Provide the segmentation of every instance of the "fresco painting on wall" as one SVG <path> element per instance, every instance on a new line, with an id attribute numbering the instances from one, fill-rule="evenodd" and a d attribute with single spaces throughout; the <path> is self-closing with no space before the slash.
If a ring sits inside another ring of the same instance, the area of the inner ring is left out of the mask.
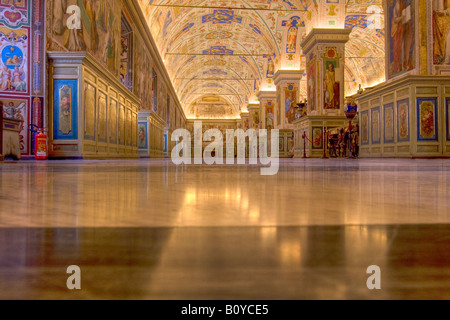
<path id="1" fill-rule="evenodd" d="M 415 47 L 415 0 L 388 0 L 387 20 L 389 40 L 388 71 L 389 79 L 414 69 L 416 56 Z"/>
<path id="2" fill-rule="evenodd" d="M 72 89 L 67 85 L 63 85 L 59 90 L 59 105 L 56 106 L 59 107 L 59 131 L 64 135 L 68 135 L 72 130 L 72 114 L 73 110 L 72 99 Z"/>
<path id="3" fill-rule="evenodd" d="M 77 108 L 73 107 L 77 105 L 77 94 L 78 80 L 66 80 L 58 79 L 54 81 L 54 93 L 55 91 L 54 100 L 54 122 L 53 126 L 54 130 L 53 135 L 55 140 L 74 140 L 78 139 L 78 133 L 77 126 L 78 122 L 77 115 L 78 115 Z"/>
<path id="4" fill-rule="evenodd" d="M 108 67 L 110 71 L 119 77 L 119 56 L 121 30 L 121 4 L 119 1 L 93 0 L 66 0 L 64 1 L 53 1 L 51 9 L 52 15 L 52 38 L 50 42 L 54 41 L 64 48 L 69 51 L 88 51 L 99 61 Z M 67 8 L 73 5 L 77 5 L 80 9 L 81 23 L 81 30 L 67 28 L 68 19 L 71 19 L 72 14 L 67 14 Z"/>
<path id="5" fill-rule="evenodd" d="M 417 99 L 417 108 L 418 106 L 417 114 L 419 118 L 418 121 L 418 141 L 438 141 L 437 126 L 437 98 L 425 98 L 423 99 Z"/>
<path id="6" fill-rule="evenodd" d="M 365 111 L 361 113 L 361 128 L 362 136 L 361 134 L 362 144 L 365 145 L 369 144 L 369 115 L 368 111 Z"/>
<path id="7" fill-rule="evenodd" d="M 433 49 L 433 63 L 438 65 L 441 64 L 450 64 L 450 1 L 446 0 L 433 0 L 433 38 L 434 42 Z"/>
<path id="8" fill-rule="evenodd" d="M 1 57 L 0 66 L 0 92 L 15 93 L 26 93 L 28 89 L 28 30 L 26 29 L 12 30 L 5 27 L 0 27 L 0 53 Z"/>
<path id="9" fill-rule="evenodd" d="M 89 83 L 85 82 L 84 95 L 85 99 L 84 100 L 84 110 L 85 132 L 85 139 L 88 140 L 95 141 L 96 139 L 95 135 L 96 135 L 95 123 L 96 111 L 96 88 Z"/>
<path id="10" fill-rule="evenodd" d="M 286 51 L 287 54 L 295 54 L 297 51 L 298 35 L 299 29 L 299 25 L 301 20 L 300 17 L 296 16 L 291 18 L 290 17 L 289 21 L 284 21 L 282 22 L 282 26 L 287 26 L 288 28 L 287 34 Z"/>
<path id="11" fill-rule="evenodd" d="M 312 59 L 308 65 L 307 68 L 307 82 L 308 108 L 310 112 L 311 112 L 315 111 L 317 107 L 316 96 L 316 60 Z"/>
<path id="12" fill-rule="evenodd" d="M 324 108 L 333 110 L 340 108 L 340 83 L 337 79 L 336 74 L 336 70 L 339 66 L 338 60 L 333 60 L 324 60 L 324 68 L 325 72 L 324 77 Z"/>
<path id="13" fill-rule="evenodd" d="M 108 98 L 106 94 L 99 90 L 98 93 L 98 101 L 97 106 L 98 110 L 97 115 L 98 118 L 96 122 L 97 122 L 97 137 L 99 142 L 103 142 L 106 143 L 107 141 L 107 100 Z"/>
<path id="14" fill-rule="evenodd" d="M 20 142 L 20 149 L 22 154 L 27 153 L 28 149 L 29 133 L 27 124 L 29 115 L 28 112 L 28 99 L 6 99 L 2 98 L 3 106 L 3 117 L 17 120 L 21 121 L 19 128 L 20 130 L 19 136 Z"/>
<path id="15" fill-rule="evenodd" d="M 109 125 L 108 130 L 111 144 L 116 144 L 117 142 L 117 112 L 118 102 L 114 99 L 110 99 L 109 102 Z"/>
<path id="16" fill-rule="evenodd" d="M 312 146 L 313 149 L 323 149 L 323 138 L 322 140 L 323 134 L 323 128 L 321 127 L 313 127 L 312 130 L 312 141 L 314 142 Z"/>
<path id="17" fill-rule="evenodd" d="M 280 153 L 285 151 L 284 148 L 285 150 L 284 145 L 284 137 L 279 137 L 279 151 Z"/>
<path id="18" fill-rule="evenodd" d="M 387 143 L 393 143 L 395 142 L 394 135 L 394 106 L 393 104 L 389 104 L 384 106 L 384 120 L 385 125 L 384 138 L 384 142 Z"/>
<path id="19" fill-rule="evenodd" d="M 371 110 L 372 130 L 372 144 L 377 144 L 381 143 L 380 124 L 380 108 L 375 108 Z"/>
<path id="20" fill-rule="evenodd" d="M 268 101 L 265 107 L 266 121 L 266 128 L 267 130 L 271 130 L 274 129 L 274 106 L 272 101 Z"/>
<path id="21" fill-rule="evenodd" d="M 291 124 L 294 119 L 295 121 L 295 109 L 297 101 L 298 92 L 298 88 L 294 87 L 294 85 L 293 84 L 289 84 L 287 88 L 285 90 L 285 96 L 286 98 L 284 106 L 285 106 L 285 115 L 286 123 Z"/>
<path id="22" fill-rule="evenodd" d="M 409 142 L 409 100 L 407 99 L 408 100 L 399 101 L 398 104 L 398 116 L 397 114 L 398 122 L 398 140 L 401 142 Z"/>
<path id="23" fill-rule="evenodd" d="M 146 122 L 140 122 L 138 126 L 138 148 L 143 150 L 147 150 L 148 148 L 147 134 L 148 130 L 148 123 Z"/>
<path id="24" fill-rule="evenodd" d="M 343 56 L 338 52 L 337 47 L 326 47 L 325 52 L 321 56 L 323 60 L 323 93 L 324 109 L 333 110 L 340 109 L 341 91 L 341 84 L 339 80 L 342 71 L 341 69 L 340 60 Z"/>
<path id="25" fill-rule="evenodd" d="M 260 120 L 260 116 L 259 111 L 255 111 L 253 114 L 253 129 L 257 130 L 258 129 L 259 129 Z"/>
<path id="26" fill-rule="evenodd" d="M 450 98 L 447 98 L 446 101 L 446 117 L 447 135 L 447 141 L 450 141 Z"/>

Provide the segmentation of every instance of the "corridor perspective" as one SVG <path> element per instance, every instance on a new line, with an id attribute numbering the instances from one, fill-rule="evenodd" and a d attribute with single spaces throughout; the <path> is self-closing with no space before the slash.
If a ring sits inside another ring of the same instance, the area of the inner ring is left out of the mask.
<path id="1" fill-rule="evenodd" d="M 450 299 L 450 163 L 446 160 L 340 160 L 281 160 L 279 175 L 262 177 L 258 166 L 174 166 L 169 160 L 9 162 L 0 165 L 0 299 L 94 299 L 211 300 L 396 299 Z M 73 265 L 81 268 L 81 290 L 68 290 L 66 268 Z M 373 265 L 379 266 L 381 273 L 381 290 L 369 290 L 367 268 Z"/>
<path id="2" fill-rule="evenodd" d="M 11 300 L 189 300 L 371 300 L 450 299 L 450 0 L 7 0 L 0 3 L 0 299 Z M 220 165 L 221 157 L 231 160 L 244 164 Z M 268 157 L 275 170 L 265 176 Z"/>

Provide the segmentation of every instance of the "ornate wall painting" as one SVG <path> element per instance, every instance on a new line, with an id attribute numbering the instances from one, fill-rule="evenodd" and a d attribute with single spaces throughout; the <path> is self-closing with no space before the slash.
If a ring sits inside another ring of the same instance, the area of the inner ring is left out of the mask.
<path id="1" fill-rule="evenodd" d="M 164 148 L 163 152 L 166 153 L 168 152 L 168 136 L 169 135 L 165 134 L 163 136 L 163 142 L 164 146 L 163 150 Z"/>
<path id="2" fill-rule="evenodd" d="M 55 140 L 78 140 L 78 80 L 66 80 L 54 79 L 54 100 L 53 104 L 54 108 L 53 113 L 54 118 L 53 123 L 54 132 L 53 133 Z"/>
<path id="3" fill-rule="evenodd" d="M 324 81 L 324 109 L 335 110 L 340 109 L 341 91 L 341 84 L 338 76 L 341 72 L 340 67 L 340 61 L 341 55 L 337 53 L 337 48 L 334 47 L 330 48 L 326 48 L 326 52 L 322 55 L 323 59 Z"/>
<path id="4" fill-rule="evenodd" d="M 157 74 L 155 70 L 156 69 L 152 69 L 152 84 L 151 88 L 152 104 L 152 108 L 153 112 L 158 113 L 158 81 Z"/>
<path id="5" fill-rule="evenodd" d="M 321 127 L 313 127 L 312 130 L 312 136 L 311 141 L 313 141 L 312 148 L 315 149 L 323 149 L 323 128 Z"/>
<path id="6" fill-rule="evenodd" d="M 294 139 L 291 137 L 287 137 L 287 152 L 292 152 L 294 147 Z"/>
<path id="7" fill-rule="evenodd" d="M 265 118 L 266 125 L 265 123 L 266 127 L 267 130 L 271 130 L 274 129 L 274 120 L 275 122 L 274 115 L 274 105 L 273 101 L 268 101 L 265 106 L 265 110 L 266 120 Z"/>
<path id="8" fill-rule="evenodd" d="M 29 45 L 29 33 L 27 28 L 15 30 L 0 26 L 0 54 L 1 58 L 0 63 L 0 92 L 15 94 L 27 94 L 29 91 Z"/>
<path id="9" fill-rule="evenodd" d="M 96 141 L 96 130 L 95 126 L 96 120 L 96 100 L 97 92 L 96 88 L 92 85 L 86 82 L 84 85 L 84 104 L 83 102 L 84 110 L 84 125 L 85 129 L 84 138 L 87 140 Z"/>
<path id="10" fill-rule="evenodd" d="M 132 133 L 138 132 L 137 131 L 138 120 L 138 116 L 137 114 L 133 112 L 132 115 L 132 126 L 131 130 L 132 136 L 132 141 L 131 139 L 132 147 L 138 148 L 137 135 Z"/>
<path id="11" fill-rule="evenodd" d="M 417 101 L 417 112 L 418 120 L 417 118 L 418 128 L 418 141 L 438 141 L 438 134 L 437 111 L 437 98 L 418 98 Z"/>
<path id="12" fill-rule="evenodd" d="M 257 130 L 258 128 L 259 130 L 260 120 L 260 115 L 259 111 L 255 111 L 253 114 L 253 129 Z"/>
<path id="13" fill-rule="evenodd" d="M 317 69 L 316 65 L 316 61 L 314 57 L 310 62 L 307 67 L 307 94 L 308 108 L 310 112 L 316 111 L 317 109 L 316 87 L 317 83 L 316 74 Z"/>
<path id="14" fill-rule="evenodd" d="M 148 123 L 146 122 L 139 122 L 138 127 L 138 148 L 141 150 L 147 150 L 148 148 Z"/>
<path id="15" fill-rule="evenodd" d="M 2 0 L 0 3 L 0 22 L 6 26 L 10 28 L 18 29 L 24 26 L 30 26 L 30 19 L 31 5 L 29 0 Z"/>
<path id="16" fill-rule="evenodd" d="M 298 37 L 299 27 L 301 23 L 301 18 L 297 16 L 294 16 L 287 21 L 283 21 L 282 24 L 283 27 L 288 27 L 287 33 L 286 46 L 286 54 L 296 54 L 297 52 Z"/>
<path id="17" fill-rule="evenodd" d="M 298 89 L 296 86 L 295 88 L 293 84 L 288 84 L 287 88 L 285 90 L 285 97 L 286 97 L 284 105 L 286 123 L 292 123 L 292 122 L 295 118 L 295 108 L 297 103 Z"/>
<path id="18" fill-rule="evenodd" d="M 387 3 L 387 32 L 386 30 L 388 45 L 388 80 L 414 69 L 416 64 L 415 27 L 415 0 L 388 0 Z"/>
<path id="19" fill-rule="evenodd" d="M 68 0 L 66 1 L 52 1 L 47 7 L 48 11 L 47 14 L 50 18 L 48 21 L 49 25 L 48 32 L 49 44 L 53 49 L 73 51 L 88 51 L 101 63 L 109 69 L 114 75 L 119 76 L 119 62 L 121 35 L 121 12 L 122 6 L 119 1 L 95 0 Z M 72 14 L 67 14 L 67 8 L 72 5 L 76 5 L 80 8 L 81 20 L 81 29 L 67 29 L 67 21 L 71 18 Z"/>
<path id="20" fill-rule="evenodd" d="M 131 91 L 133 91 L 133 70 L 132 66 L 133 48 L 132 42 L 133 36 L 133 31 L 124 14 L 122 14 L 122 22 L 120 54 L 120 61 L 119 74 L 121 83 L 125 86 Z"/>
<path id="21" fill-rule="evenodd" d="M 98 108 L 97 129 L 98 142 L 102 142 L 107 143 L 107 111 L 108 113 L 107 104 L 107 95 L 100 91 L 99 90 L 98 97 L 98 105 L 97 103 Z"/>
<path id="22" fill-rule="evenodd" d="M 18 120 L 22 121 L 19 128 L 20 130 L 19 136 L 20 142 L 20 150 L 22 155 L 29 154 L 29 148 L 30 134 L 28 130 L 28 126 L 30 115 L 29 100 L 28 98 L 18 99 L 13 98 L 10 96 L 4 96 L 0 98 L 4 105 L 2 113 L 4 117 Z"/>
<path id="23" fill-rule="evenodd" d="M 119 104 L 119 108 L 118 127 L 118 140 L 120 145 L 125 145 L 125 107 L 123 104 Z"/>
<path id="24" fill-rule="evenodd" d="M 409 99 L 408 99 L 397 102 L 397 114 L 398 142 L 409 142 L 410 140 L 410 125 L 409 115 L 410 103 Z"/>
<path id="25" fill-rule="evenodd" d="M 446 108 L 445 106 L 446 114 L 446 125 L 447 129 L 446 131 L 447 141 L 450 141 L 450 98 L 446 98 Z"/>
<path id="26" fill-rule="evenodd" d="M 118 102 L 114 99 L 110 99 L 109 102 L 109 118 L 108 116 L 109 124 L 108 128 L 109 136 L 109 142 L 112 144 L 117 144 L 117 134 L 118 122 L 117 118 L 118 110 L 117 112 Z"/>
<path id="27" fill-rule="evenodd" d="M 275 73 L 275 69 L 274 58 L 271 56 L 264 56 L 264 58 L 267 58 L 267 65 L 266 78 L 271 79 L 273 79 Z"/>
<path id="28" fill-rule="evenodd" d="M 370 143 L 369 138 L 369 112 L 367 111 L 363 111 L 361 114 L 361 141 L 362 145 L 367 145 Z"/>
<path id="29" fill-rule="evenodd" d="M 283 105 L 282 101 L 281 90 L 280 86 L 278 86 L 277 89 L 277 110 L 276 114 L 278 115 L 276 117 L 277 121 L 277 125 L 280 125 L 281 123 L 281 109 Z"/>
<path id="30" fill-rule="evenodd" d="M 389 143 L 394 143 L 395 141 L 395 136 L 394 132 L 395 128 L 394 121 L 394 104 L 389 104 L 384 106 L 384 143 L 388 144 Z"/>
<path id="31" fill-rule="evenodd" d="M 433 3 L 433 63 L 437 65 L 445 64 L 446 65 L 450 64 L 450 15 L 448 14 L 450 10 L 450 2 L 445 0 L 434 0 Z"/>
<path id="32" fill-rule="evenodd" d="M 129 109 L 127 109 L 126 112 L 126 126 L 125 130 L 126 134 L 126 146 L 132 146 L 132 133 L 133 125 L 132 120 L 133 122 L 132 115 L 132 111 Z"/>
<path id="33" fill-rule="evenodd" d="M 285 152 L 285 146 L 284 141 L 285 143 L 284 137 L 279 137 L 279 152 Z"/>
<path id="34" fill-rule="evenodd" d="M 380 109 L 378 106 L 377 108 L 373 108 L 371 111 L 371 118 L 372 138 L 372 144 L 380 144 L 381 142 L 381 132 L 380 128 L 381 124 L 380 113 Z"/>

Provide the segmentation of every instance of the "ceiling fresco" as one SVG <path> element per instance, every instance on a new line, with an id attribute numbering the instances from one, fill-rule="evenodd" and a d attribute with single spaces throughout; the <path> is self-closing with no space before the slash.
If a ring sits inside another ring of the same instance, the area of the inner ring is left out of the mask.
<path id="1" fill-rule="evenodd" d="M 360 85 L 364 87 L 371 86 L 385 80 L 385 61 L 384 18 L 381 0 L 206 0 L 139 0 L 141 7 L 159 51 L 174 85 L 181 103 L 188 117 L 222 118 L 238 117 L 248 104 L 257 101 L 256 94 L 261 90 L 276 91 L 272 76 L 279 70 L 305 70 L 305 61 L 301 51 L 300 43 L 312 28 L 352 28 L 351 39 L 346 46 L 346 94 L 354 94 Z M 198 109 L 198 102 L 204 99 L 218 99 L 225 107 L 219 107 L 215 113 L 212 103 L 202 112 L 189 112 Z M 306 81 L 302 81 L 300 95 L 306 98 Z"/>

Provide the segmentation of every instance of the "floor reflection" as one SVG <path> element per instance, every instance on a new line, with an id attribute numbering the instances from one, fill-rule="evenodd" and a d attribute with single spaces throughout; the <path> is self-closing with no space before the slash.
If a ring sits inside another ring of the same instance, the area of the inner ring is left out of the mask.
<path id="1" fill-rule="evenodd" d="M 250 228 L 157 228 L 45 229 L 0 229 L 0 299 L 262 299 L 450 299 L 450 226 L 436 225 L 417 225 L 413 226 L 354 226 Z M 66 289 L 66 268 L 70 265 L 79 265 L 82 271 L 82 291 L 73 292 Z M 367 267 L 378 264 L 382 271 L 382 291 L 371 291 L 366 288 Z"/>

